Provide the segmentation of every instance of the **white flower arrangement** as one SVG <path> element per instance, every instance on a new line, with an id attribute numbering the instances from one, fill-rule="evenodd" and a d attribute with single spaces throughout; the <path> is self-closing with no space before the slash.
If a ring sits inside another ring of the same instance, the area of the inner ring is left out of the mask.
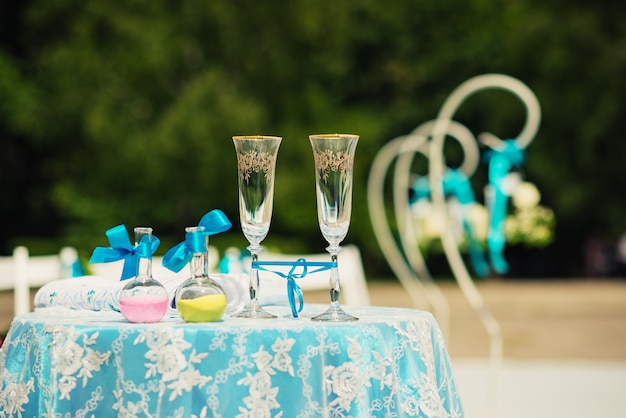
<path id="1" fill-rule="evenodd" d="M 511 198 L 514 209 L 514 213 L 508 215 L 505 221 L 505 235 L 507 243 L 516 244 L 523 244 L 532 247 L 542 247 L 551 243 L 554 235 L 555 217 L 554 213 L 551 209 L 539 204 L 541 196 L 539 191 L 534 184 L 527 182 L 523 182 L 517 187 Z"/>
<path id="2" fill-rule="evenodd" d="M 540 193 L 536 186 L 529 182 L 519 182 L 511 191 L 512 212 L 508 214 L 505 220 L 505 237 L 507 244 L 521 244 L 531 247 L 543 247 L 551 243 L 554 237 L 555 215 L 551 209 L 539 204 L 541 197 Z M 489 225 L 489 212 L 485 206 L 477 202 L 462 206 L 453 198 L 449 202 L 450 216 L 450 223 L 460 248 L 464 251 L 467 246 L 467 240 L 463 228 L 462 221 L 464 216 L 470 222 L 475 239 L 485 247 L 487 238 Z M 425 252 L 434 251 L 441 251 L 440 238 L 444 223 L 443 214 L 437 212 L 430 201 L 424 199 L 412 204 L 412 210 L 419 248 Z"/>

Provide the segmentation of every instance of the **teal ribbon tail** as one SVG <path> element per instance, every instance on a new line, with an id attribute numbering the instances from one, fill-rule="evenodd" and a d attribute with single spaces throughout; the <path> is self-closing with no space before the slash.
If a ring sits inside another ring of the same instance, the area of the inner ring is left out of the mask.
<path id="1" fill-rule="evenodd" d="M 304 303 L 303 300 L 303 295 L 301 289 L 294 279 L 293 277 L 287 277 L 287 286 L 288 298 L 293 317 L 298 319 L 298 313 L 302 311 Z M 299 307 L 296 311 L 296 296 L 298 299 L 299 303 Z"/>
<path id="2" fill-rule="evenodd" d="M 525 160 L 525 155 L 523 149 L 519 148 L 514 140 L 509 139 L 504 141 L 505 146 L 500 150 L 493 150 L 485 155 L 489 165 L 489 183 L 492 187 L 493 191 L 493 198 L 490 208 L 490 218 L 487 241 L 490 258 L 494 271 L 500 274 L 504 274 L 508 272 L 509 266 L 505 259 L 503 254 L 505 245 L 504 225 L 507 211 L 508 197 L 502 189 L 502 182 L 513 166 L 521 166 Z"/>
<path id="3" fill-rule="evenodd" d="M 503 255 L 504 244 L 498 246 L 498 243 L 493 242 L 491 243 L 492 249 L 491 247 L 489 251 L 492 267 L 495 272 L 499 274 L 506 274 L 509 269 L 509 264 L 505 259 Z"/>
<path id="4" fill-rule="evenodd" d="M 489 229 L 488 230 L 487 245 L 492 266 L 495 272 L 499 274 L 505 274 L 509 271 L 509 266 L 504 257 L 505 237 L 504 231 L 507 203 L 507 196 L 498 189 L 494 191 Z"/>
<path id="5" fill-rule="evenodd" d="M 170 270 L 174 272 L 179 272 L 192 258 L 194 253 L 202 252 L 206 252 L 206 231 L 199 230 L 191 232 L 187 232 L 185 241 L 181 242 L 170 249 L 166 252 L 163 258 L 162 265 Z"/>
<path id="6" fill-rule="evenodd" d="M 87 274 L 80 261 L 76 260 L 71 266 L 71 273 L 70 277 L 78 277 L 83 276 Z"/>
<path id="7" fill-rule="evenodd" d="M 307 262 L 303 257 L 293 262 L 260 262 L 256 261 L 252 263 L 252 269 L 256 268 L 260 270 L 271 272 L 287 280 L 287 294 L 293 318 L 298 318 L 298 313 L 302 311 L 304 305 L 303 296 L 301 289 L 294 279 L 297 278 L 304 278 L 307 274 Z M 277 271 L 268 270 L 263 266 L 291 266 L 290 270 L 287 274 Z M 298 274 L 295 272 L 298 267 L 302 267 L 302 272 Z M 297 306 L 297 302 L 299 302 L 299 306 Z"/>
<path id="8" fill-rule="evenodd" d="M 430 186 L 428 178 L 425 176 L 419 176 L 414 182 L 411 188 L 411 192 L 409 203 L 412 204 L 422 199 L 426 199 L 430 198 Z"/>
<path id="9" fill-rule="evenodd" d="M 164 255 L 162 261 L 162 265 L 168 269 L 174 272 L 178 272 L 191 260 L 192 254 L 187 251 L 186 241 L 183 241 L 168 250 Z"/>
<path id="10" fill-rule="evenodd" d="M 286 277 L 287 281 L 287 288 L 288 298 L 293 317 L 298 319 L 298 313 L 302 311 L 304 304 L 303 297 L 301 289 L 295 280 L 296 277 L 301 278 L 306 276 L 307 272 L 307 266 L 305 258 L 301 258 L 296 260 Z M 302 266 L 302 273 L 298 274 L 295 273 L 296 268 Z M 296 308 L 296 297 L 298 298 L 299 304 L 298 310 Z"/>
<path id="11" fill-rule="evenodd" d="M 456 197 L 460 204 L 466 208 L 471 204 L 475 202 L 474 194 L 468 177 L 458 170 L 454 169 L 450 169 L 446 173 L 443 180 L 444 194 Z M 468 251 L 471 265 L 474 271 L 479 277 L 484 278 L 488 276 L 489 272 L 489 267 L 486 260 L 481 246 L 477 239 L 472 226 L 464 212 L 462 222 L 468 246 Z"/>
<path id="12" fill-rule="evenodd" d="M 481 278 L 485 278 L 490 274 L 490 269 L 485 257 L 481 244 L 476 238 L 471 225 L 468 220 L 464 220 L 464 230 L 465 230 L 468 243 L 468 251 L 473 270 Z"/>
<path id="13" fill-rule="evenodd" d="M 458 170 L 454 169 L 448 169 L 444 175 L 443 184 L 444 194 L 448 196 L 453 196 L 457 198 L 460 204 L 465 205 L 472 203 L 475 201 L 474 195 L 468 178 Z"/>
<path id="14" fill-rule="evenodd" d="M 174 272 L 179 272 L 191 259 L 194 252 L 206 252 L 206 237 L 226 231 L 232 227 L 231 223 L 224 213 L 220 209 L 215 209 L 205 214 L 201 219 L 198 226 L 203 229 L 193 232 L 187 232 L 185 240 L 168 250 L 164 256 L 162 262 L 163 266 Z"/>
<path id="15" fill-rule="evenodd" d="M 203 232 L 207 235 L 212 235 L 227 231 L 233 226 L 230 221 L 224 213 L 220 209 L 215 209 L 205 214 L 201 219 L 199 225 L 205 228 Z"/>
<path id="16" fill-rule="evenodd" d="M 283 261 L 253 261 L 251 267 L 261 270 L 271 272 L 287 280 L 287 285 L 288 299 L 293 317 L 298 319 L 298 313 L 302 311 L 304 305 L 302 292 L 295 280 L 303 278 L 308 274 L 315 273 L 337 267 L 337 261 L 325 262 L 308 262 L 303 258 L 299 258 L 295 262 Z M 279 271 L 268 270 L 264 266 L 291 266 L 290 271 L 286 274 Z M 302 273 L 296 273 L 296 268 L 302 268 Z M 308 267 L 319 267 L 312 271 L 308 271 Z M 299 306 L 296 305 L 299 300 Z"/>
<path id="17" fill-rule="evenodd" d="M 134 246 L 131 243 L 128 232 L 124 225 L 119 225 L 106 231 L 106 235 L 111 246 L 110 248 L 104 247 L 99 247 L 95 248 L 88 263 L 104 263 L 124 260 L 123 268 L 120 280 L 125 280 L 130 278 L 136 276 L 137 266 L 139 257 L 147 258 L 151 259 L 152 255 L 156 250 L 160 244 L 160 240 L 153 235 L 151 242 L 147 236 L 142 238 L 141 242 Z"/>

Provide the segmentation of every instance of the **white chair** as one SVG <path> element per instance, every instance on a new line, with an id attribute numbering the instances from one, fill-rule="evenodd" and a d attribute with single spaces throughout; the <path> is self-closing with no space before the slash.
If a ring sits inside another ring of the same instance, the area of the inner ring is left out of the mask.
<path id="1" fill-rule="evenodd" d="M 367 306 L 371 305 L 360 251 L 358 247 L 354 245 L 347 245 L 342 247 L 337 259 L 341 290 L 340 296 L 342 304 L 358 306 Z M 260 253 L 259 261 L 295 261 L 301 257 L 311 262 L 330 262 L 330 256 L 328 253 L 304 254 L 295 254 L 275 253 L 264 250 Z M 324 290 L 329 290 L 329 273 L 327 271 L 307 275 L 305 278 L 297 280 L 298 284 L 303 291 Z M 260 280 L 276 281 L 278 276 L 271 272 L 267 271 L 259 271 Z"/>
<path id="2" fill-rule="evenodd" d="M 414 300 L 418 302 L 418 291 L 423 290 L 435 310 L 435 315 L 445 319 L 443 329 L 446 334 L 449 313 L 447 303 L 432 282 L 424 261 L 417 248 L 411 223 L 407 218 L 409 175 L 413 154 L 420 152 L 427 156 L 429 188 L 434 209 L 441 217 L 440 237 L 446 257 L 461 291 L 478 316 L 486 330 L 490 341 L 490 357 L 492 369 L 491 390 L 491 416 L 498 416 L 498 377 L 503 355 L 503 340 L 500 326 L 485 304 L 468 271 L 457 244 L 453 224 L 444 194 L 442 181 L 447 168 L 444 155 L 444 141 L 449 134 L 460 140 L 467 137 L 473 143 L 473 134 L 454 128 L 459 124 L 452 119 L 458 108 L 473 94 L 488 89 L 501 89 L 518 97 L 526 109 L 526 122 L 515 142 L 522 150 L 532 141 L 538 129 L 541 117 L 540 107 L 537 98 L 529 88 L 518 80 L 502 74 L 485 74 L 470 79 L 463 83 L 450 94 L 442 106 L 436 119 L 421 126 L 409 135 L 395 139 L 384 146 L 373 163 L 368 186 L 368 199 L 370 214 L 376 237 L 389 264 Z M 399 238 L 393 235 L 386 216 L 384 193 L 386 172 L 397 158 L 394 180 L 394 201 L 396 221 L 399 231 Z M 493 134 L 485 132 L 478 136 L 478 141 L 494 149 L 500 149 L 505 144 Z M 478 161 L 478 151 L 464 146 L 466 158 L 470 156 L 468 178 Z M 469 144 L 468 140 L 462 140 L 462 144 Z"/>
<path id="3" fill-rule="evenodd" d="M 518 146 L 523 149 L 532 141 L 538 130 L 541 118 L 541 110 L 537 97 L 524 83 L 512 77 L 501 74 L 484 74 L 465 81 L 450 94 L 439 111 L 433 131 L 433 138 L 430 143 L 429 160 L 429 177 L 433 203 L 440 212 L 444 214 L 446 205 L 441 182 L 444 174 L 443 151 L 444 137 L 456 111 L 468 98 L 478 92 L 490 89 L 498 89 L 511 93 L 521 101 L 526 111 L 526 121 L 524 127 L 515 140 Z M 485 304 L 467 269 L 450 228 L 443 228 L 441 239 L 444 251 L 455 278 L 466 299 L 477 314 L 487 332 L 490 341 L 491 383 L 491 407 L 490 416 L 499 417 L 499 377 L 503 356 L 503 338 L 500 325 Z M 502 143 L 495 135 L 485 132 L 478 136 L 479 141 L 494 149 L 501 147 Z"/>
<path id="4" fill-rule="evenodd" d="M 51 281 L 71 277 L 74 263 L 78 261 L 78 255 L 76 249 L 72 247 L 63 247 L 59 254 L 52 255 L 30 256 L 27 247 L 19 246 L 14 249 L 12 256 L 0 257 L 0 290 L 14 290 L 14 316 L 29 312 L 31 305 L 30 289 L 40 287 Z"/>

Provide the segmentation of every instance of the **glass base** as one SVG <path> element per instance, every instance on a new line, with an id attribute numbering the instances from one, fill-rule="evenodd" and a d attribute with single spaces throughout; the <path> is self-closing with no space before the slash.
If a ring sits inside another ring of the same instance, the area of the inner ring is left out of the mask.
<path id="1" fill-rule="evenodd" d="M 232 315 L 232 317 L 241 318 L 259 318 L 263 319 L 265 318 L 269 319 L 273 318 L 277 318 L 277 316 L 265 311 L 262 307 L 253 305 L 248 305 L 241 311 L 237 313 Z"/>
<path id="2" fill-rule="evenodd" d="M 319 315 L 310 318 L 314 321 L 339 322 L 344 322 L 357 321 L 358 317 L 353 316 L 344 312 L 340 306 L 335 307 L 331 306 L 323 313 Z"/>

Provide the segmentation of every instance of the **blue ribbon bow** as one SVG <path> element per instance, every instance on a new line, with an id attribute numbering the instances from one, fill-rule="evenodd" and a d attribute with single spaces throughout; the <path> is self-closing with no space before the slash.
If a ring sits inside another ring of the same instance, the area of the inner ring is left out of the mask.
<path id="1" fill-rule="evenodd" d="M 508 196 L 502 189 L 503 180 L 514 166 L 521 166 L 525 161 L 525 153 L 523 149 L 518 146 L 515 140 L 509 139 L 504 141 L 504 148 L 487 152 L 484 157 L 489 166 L 488 172 L 489 182 L 493 189 L 493 198 L 490 205 L 490 219 L 487 240 L 490 258 L 495 271 L 501 274 L 508 272 L 509 266 L 503 255 L 505 243 L 504 222 L 507 210 Z"/>
<path id="2" fill-rule="evenodd" d="M 469 179 L 460 171 L 456 169 L 448 169 L 444 175 L 442 181 L 444 196 L 448 197 L 452 196 L 456 198 L 461 205 L 465 206 L 474 202 L 475 198 L 471 186 Z M 489 269 L 483 254 L 482 247 L 476 237 L 469 219 L 464 214 L 462 221 L 468 244 L 468 250 L 472 266 L 476 274 L 480 277 L 486 277 L 489 273 Z M 430 197 L 430 186 L 427 177 L 422 176 L 414 182 L 413 189 L 415 198 L 412 203 L 420 199 L 426 199 Z"/>
<path id="3" fill-rule="evenodd" d="M 222 211 L 218 209 L 214 209 L 204 215 L 199 222 L 199 226 L 203 226 L 205 229 L 204 231 L 206 235 L 213 235 L 224 232 L 230 229 L 232 225 L 230 221 L 227 217 Z"/>
<path id="4" fill-rule="evenodd" d="M 187 232 L 184 241 L 176 245 L 167 251 L 163 258 L 163 266 L 174 272 L 179 272 L 191 259 L 195 252 L 206 252 L 206 237 L 223 232 L 231 228 L 232 224 L 223 212 L 218 208 L 207 213 L 201 218 L 198 231 L 192 232 Z"/>
<path id="5" fill-rule="evenodd" d="M 431 194 L 429 181 L 426 176 L 421 176 L 415 180 L 411 189 L 412 194 L 409 203 L 414 203 L 422 199 L 429 199 Z"/>
<path id="6" fill-rule="evenodd" d="M 287 280 L 287 286 L 288 298 L 293 317 L 298 319 L 298 313 L 302 311 L 304 303 L 301 289 L 294 279 L 304 278 L 308 274 L 316 273 L 338 267 L 336 261 L 326 262 L 308 262 L 303 258 L 298 258 L 295 262 L 285 261 L 284 262 L 278 261 L 253 261 L 251 267 L 261 270 L 271 272 Z M 268 270 L 263 266 L 291 266 L 290 271 L 286 274 L 279 271 Z M 309 272 L 308 267 L 319 267 L 319 268 Z M 302 273 L 295 273 L 298 267 L 302 268 Z M 299 302 L 299 307 L 296 307 L 296 297 Z"/>
<path id="7" fill-rule="evenodd" d="M 132 246 L 126 226 L 122 224 L 112 228 L 105 232 L 111 247 L 97 247 L 95 248 L 89 261 L 91 263 L 104 263 L 125 260 L 120 280 L 125 280 L 130 278 L 136 276 L 139 257 L 150 259 L 160 244 L 160 240 L 155 236 L 149 237 L 145 235 L 136 246 Z"/>
<path id="8" fill-rule="evenodd" d="M 199 229 L 196 231 L 186 233 L 184 241 L 176 245 L 166 252 L 162 262 L 163 266 L 174 272 L 179 272 L 192 258 L 194 253 L 202 252 L 206 251 L 206 234 L 203 229 Z"/>

